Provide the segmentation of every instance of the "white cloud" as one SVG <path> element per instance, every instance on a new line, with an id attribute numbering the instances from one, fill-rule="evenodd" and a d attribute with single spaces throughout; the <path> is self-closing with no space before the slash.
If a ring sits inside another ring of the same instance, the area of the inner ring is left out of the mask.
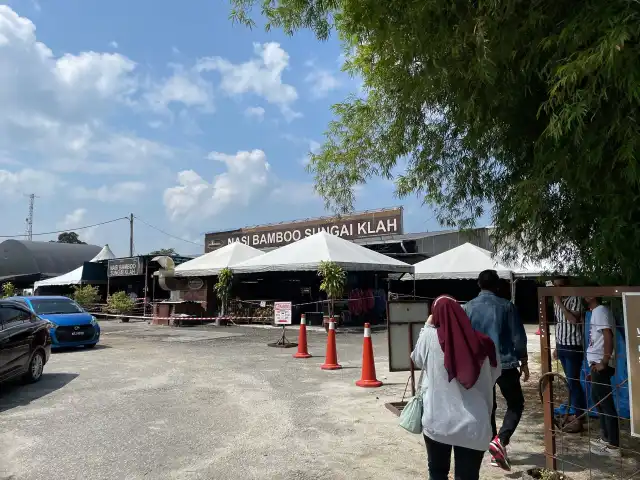
<path id="1" fill-rule="evenodd" d="M 114 40 L 109 43 L 109 46 L 115 49 L 117 49 L 119 46 L 118 42 L 117 42 Z"/>
<path id="2" fill-rule="evenodd" d="M 172 46 L 171 49 L 172 53 L 176 55 L 178 55 L 182 52 L 175 46 Z"/>
<path id="3" fill-rule="evenodd" d="M 292 204 L 298 205 L 304 203 L 311 203 L 320 202 L 321 200 L 320 196 L 316 193 L 313 182 L 302 182 L 282 181 L 271 193 L 271 198 L 278 202 L 291 205 Z"/>
<path id="4" fill-rule="evenodd" d="M 304 81 L 310 84 L 311 92 L 312 96 L 316 98 L 321 98 L 326 96 L 330 92 L 342 86 L 340 80 L 329 71 L 317 67 L 314 62 L 307 62 L 307 66 L 311 69 Z"/>
<path id="5" fill-rule="evenodd" d="M 188 107 L 199 107 L 204 111 L 209 112 L 213 111 L 213 86 L 202 78 L 198 72 L 185 70 L 182 66 L 174 65 L 175 71 L 173 75 L 154 85 L 146 96 L 151 108 L 157 111 L 161 111 L 165 110 L 172 104 L 181 104 Z"/>
<path id="6" fill-rule="evenodd" d="M 263 121 L 265 113 L 265 109 L 261 107 L 248 107 L 245 111 L 245 116 L 246 116 L 250 118 L 254 118 L 259 121 Z"/>
<path id="7" fill-rule="evenodd" d="M 58 228 L 65 229 L 69 229 L 82 226 L 85 220 L 87 211 L 85 208 L 78 208 L 65 215 L 64 219 L 58 223 Z"/>
<path id="8" fill-rule="evenodd" d="M 26 157 L 35 159 L 31 164 L 46 170 L 77 171 L 92 173 L 135 173 L 154 165 L 157 160 L 171 158 L 173 152 L 167 147 L 129 132 L 113 132 L 104 122 L 105 115 L 118 106 L 134 104 L 141 85 L 136 74 L 136 63 L 128 58 L 117 53 L 81 52 L 76 55 L 68 54 L 56 57 L 46 45 L 37 41 L 35 25 L 27 18 L 21 17 L 6 5 L 0 5 L 0 112 L 0 151 L 7 152 L 15 159 Z"/>
<path id="9" fill-rule="evenodd" d="M 226 94 L 235 96 L 252 93 L 279 107 L 283 115 L 289 120 L 300 117 L 300 113 L 293 111 L 292 106 L 299 96 L 296 89 L 291 85 L 282 82 L 282 74 L 289 64 L 289 54 L 277 43 L 272 42 L 264 44 L 254 43 L 254 52 L 257 57 L 244 63 L 236 64 L 220 57 L 207 57 L 198 61 L 196 68 L 199 72 L 218 71 L 222 75 L 221 88 Z"/>
<path id="10" fill-rule="evenodd" d="M 321 144 L 318 142 L 312 139 L 308 140 L 308 146 L 309 150 L 308 151 L 303 157 L 301 160 L 302 165 L 306 167 L 309 163 L 310 159 L 310 154 L 316 154 L 320 150 Z"/>
<path id="11" fill-rule="evenodd" d="M 0 170 L 0 195 L 3 199 L 3 202 L 16 200 L 18 198 L 22 199 L 23 195 L 34 193 L 41 197 L 51 196 L 62 184 L 56 175 L 48 172 L 35 170 L 28 168 L 13 172 L 6 170 Z"/>
<path id="12" fill-rule="evenodd" d="M 72 196 L 77 199 L 86 200 L 94 200 L 106 203 L 130 203 L 136 200 L 146 189 L 146 185 L 141 182 L 122 182 L 108 186 L 104 185 L 96 189 L 92 189 L 80 186 L 73 189 Z"/>
<path id="13" fill-rule="evenodd" d="M 164 190 L 164 202 L 168 215 L 174 220 L 181 218 L 189 220 L 213 216 L 227 210 L 249 205 L 252 200 L 263 195 L 271 180 L 270 169 L 265 153 L 261 150 L 256 149 L 251 151 L 240 151 L 233 155 L 216 152 L 211 152 L 207 158 L 223 163 L 225 171 L 215 176 L 212 182 L 208 182 L 193 170 L 186 170 L 179 173 L 177 179 L 178 185 Z"/>

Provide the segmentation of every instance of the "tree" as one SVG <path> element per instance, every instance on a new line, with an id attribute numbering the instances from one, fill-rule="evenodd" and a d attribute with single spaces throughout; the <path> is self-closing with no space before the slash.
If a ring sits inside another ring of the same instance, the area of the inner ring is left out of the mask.
<path id="1" fill-rule="evenodd" d="M 329 261 L 321 261 L 318 270 L 318 274 L 322 279 L 320 289 L 325 292 L 329 301 L 329 317 L 334 318 L 334 301 L 342 296 L 346 281 L 346 272 L 337 263 Z"/>
<path id="2" fill-rule="evenodd" d="M 221 316 L 227 315 L 228 301 L 230 297 L 233 278 L 233 273 L 231 269 L 227 268 L 222 268 L 218 274 L 218 278 L 217 282 L 214 286 L 214 290 L 221 303 Z M 216 319 L 215 323 L 218 327 L 220 324 L 220 320 Z"/>
<path id="3" fill-rule="evenodd" d="M 2 284 L 2 297 L 0 297 L 1 298 L 7 298 L 12 297 L 16 295 L 16 290 L 14 284 L 11 282 L 6 282 Z"/>
<path id="4" fill-rule="evenodd" d="M 172 256 L 177 255 L 177 254 L 174 248 L 163 248 L 161 249 L 155 250 L 149 253 L 149 255 L 160 256 Z"/>
<path id="5" fill-rule="evenodd" d="M 86 242 L 81 241 L 79 238 L 78 234 L 75 232 L 63 232 L 58 235 L 58 239 L 57 242 L 59 243 L 78 244 L 86 244 Z"/>
<path id="6" fill-rule="evenodd" d="M 83 286 L 75 286 L 73 294 L 73 299 L 81 306 L 86 309 L 89 309 L 95 306 L 99 302 L 100 298 L 99 292 L 97 287 L 90 285 L 85 285 Z"/>
<path id="7" fill-rule="evenodd" d="M 580 3 L 548 0 L 521 2 L 515 0 L 452 2 L 445 0 L 418 2 L 362 0 L 234 0 L 233 19 L 251 25 L 251 8 L 258 3 L 267 21 L 267 28 L 280 27 L 288 34 L 309 27 L 323 41 L 336 29 L 346 50 L 345 71 L 363 78 L 364 94 L 333 106 L 337 118 L 329 125 L 323 147 L 311 157 L 309 168 L 315 175 L 316 188 L 333 210 L 346 211 L 353 209 L 355 187 L 377 176 L 395 180 L 398 196 L 416 195 L 435 208 L 438 220 L 445 226 L 470 227 L 488 210 L 493 220 L 496 246 L 511 260 L 519 253 L 529 260 L 551 259 L 559 269 L 568 268 L 602 281 L 640 282 L 640 264 L 636 259 L 640 244 L 637 226 L 640 222 L 640 177 L 637 153 L 640 149 L 640 63 L 636 60 L 640 51 L 640 3 L 626 0 L 595 0 Z"/>
<path id="8" fill-rule="evenodd" d="M 125 291 L 119 291 L 114 293 L 107 298 L 107 311 L 110 313 L 121 316 L 122 321 L 128 322 L 128 319 L 127 315 L 131 313 L 136 303 L 129 296 Z"/>

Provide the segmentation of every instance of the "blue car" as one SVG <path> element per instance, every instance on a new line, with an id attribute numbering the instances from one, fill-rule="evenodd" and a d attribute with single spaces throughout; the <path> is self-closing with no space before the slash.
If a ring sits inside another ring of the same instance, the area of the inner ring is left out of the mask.
<path id="1" fill-rule="evenodd" d="M 98 344 L 100 337 L 100 327 L 95 317 L 85 311 L 76 303 L 68 297 L 60 296 L 30 296 L 28 297 L 12 297 L 13 301 L 23 303 L 30 310 L 40 317 L 49 321 L 52 325 L 50 329 L 51 344 L 52 348 L 59 348 L 83 346 L 91 349 Z"/>

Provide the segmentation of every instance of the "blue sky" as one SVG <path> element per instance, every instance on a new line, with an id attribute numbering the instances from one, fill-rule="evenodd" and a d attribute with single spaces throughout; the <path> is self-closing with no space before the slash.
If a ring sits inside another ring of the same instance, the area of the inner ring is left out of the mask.
<path id="1" fill-rule="evenodd" d="M 290 38 L 277 31 L 266 33 L 262 28 L 250 29 L 230 23 L 228 2 L 194 0 L 181 4 L 165 1 L 14 0 L 0 7 L 0 200 L 2 204 L 2 236 L 24 233 L 29 193 L 37 194 L 33 233 L 69 229 L 134 214 L 146 222 L 194 243 L 172 239 L 137 221 L 135 232 L 136 253 L 170 246 L 185 254 L 201 252 L 204 232 L 325 215 L 322 201 L 313 192 L 311 176 L 304 170 L 307 153 L 317 147 L 332 116 L 330 107 L 358 90 L 360 82 L 341 73 L 340 46 L 336 39 L 321 44 L 306 31 Z M 405 232 L 439 229 L 431 210 L 415 199 L 397 200 L 392 182 L 377 180 L 358 191 L 358 210 L 404 205 Z M 128 254 L 128 222 L 121 221 L 78 232 L 83 240 L 98 244 L 109 243 L 118 255 Z"/>

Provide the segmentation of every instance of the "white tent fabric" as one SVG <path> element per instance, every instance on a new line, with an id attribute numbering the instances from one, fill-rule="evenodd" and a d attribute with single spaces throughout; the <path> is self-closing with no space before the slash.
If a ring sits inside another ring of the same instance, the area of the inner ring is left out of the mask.
<path id="1" fill-rule="evenodd" d="M 513 273 L 511 269 L 503 265 L 493 258 L 491 252 L 476 246 L 470 243 L 466 243 L 418 263 L 414 265 L 415 272 L 414 276 L 416 280 L 433 279 L 477 279 L 479 273 L 484 270 L 491 269 L 496 270 L 500 278 L 504 278 L 509 279 Z M 413 277 L 403 277 L 403 280 L 413 280 Z"/>
<path id="2" fill-rule="evenodd" d="M 82 279 L 84 265 L 82 265 L 72 271 L 62 275 L 40 281 L 34 282 L 34 291 L 40 287 L 46 286 L 77 285 L 81 283 Z M 95 257 L 90 260 L 90 262 L 97 262 L 103 260 L 107 260 L 116 258 L 107 243 Z"/>
<path id="3" fill-rule="evenodd" d="M 328 233 L 323 231 L 234 266 L 232 270 L 239 273 L 282 271 L 316 271 L 321 261 L 333 261 L 347 271 L 371 271 L 409 273 L 413 271 L 413 267 L 410 265 Z"/>
<path id="4" fill-rule="evenodd" d="M 265 254 L 264 252 L 240 242 L 235 242 L 230 244 L 177 266 L 174 271 L 175 277 L 205 276 L 218 274 L 222 269 L 231 267 L 237 264 Z"/>

